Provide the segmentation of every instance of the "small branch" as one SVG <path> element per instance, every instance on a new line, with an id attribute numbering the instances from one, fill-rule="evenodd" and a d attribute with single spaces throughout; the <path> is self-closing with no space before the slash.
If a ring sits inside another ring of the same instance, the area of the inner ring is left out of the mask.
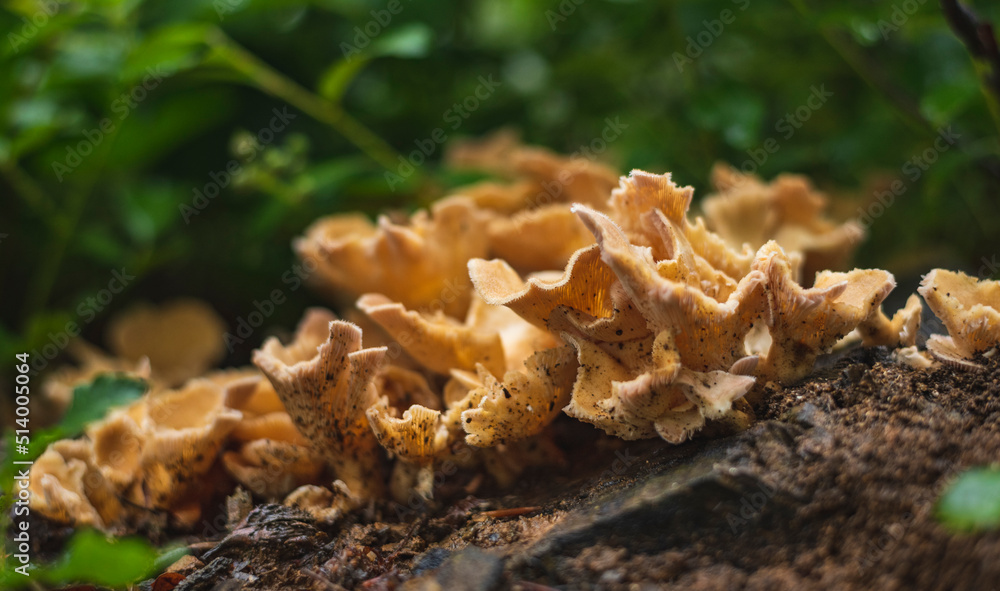
<path id="1" fill-rule="evenodd" d="M 46 306 L 63 260 L 67 248 L 74 234 L 90 192 L 89 188 L 76 191 L 70 197 L 64 216 L 55 222 L 54 235 L 45 248 L 38 267 L 28 285 L 23 318 L 25 329 L 36 314 Z"/>
<path id="2" fill-rule="evenodd" d="M 96 149 L 92 157 L 96 163 L 93 167 L 80 173 L 82 177 L 79 184 L 72 190 L 68 192 L 67 201 L 62 207 L 63 213 L 53 221 L 53 235 L 46 245 L 37 268 L 27 286 L 23 315 L 25 330 L 36 314 L 44 309 L 49 299 L 67 250 L 76 231 L 86 205 L 93 192 L 108 155 L 121 127 L 117 126 Z"/>
<path id="3" fill-rule="evenodd" d="M 964 42 L 972 55 L 978 58 L 985 56 L 985 50 L 979 37 L 976 15 L 967 7 L 955 0 L 940 0 L 941 8 L 946 20 L 952 28 L 958 38 Z"/>
<path id="4" fill-rule="evenodd" d="M 476 521 L 488 519 L 495 519 L 519 516 L 534 512 L 539 511 L 542 507 L 532 506 L 522 507 L 503 509 L 482 512 L 473 517 Z"/>
<path id="5" fill-rule="evenodd" d="M 967 6 L 955 0 L 940 0 L 941 8 L 946 20 L 958 39 L 965 45 L 972 58 L 976 70 L 979 75 L 988 106 L 996 127 L 1000 132 L 1000 54 L 993 24 L 982 20 Z"/>
<path id="6" fill-rule="evenodd" d="M 399 154 L 385 141 L 349 114 L 339 105 L 318 96 L 280 73 L 228 37 L 222 30 L 213 27 L 206 37 L 206 43 L 226 62 L 238 72 L 244 75 L 263 91 L 285 101 L 319 121 L 328 124 L 386 170 L 395 170 L 399 164 Z"/>
<path id="7" fill-rule="evenodd" d="M 38 215 L 46 221 L 54 210 L 52 202 L 40 187 L 37 182 L 21 169 L 15 161 L 0 161 L 0 171 L 10 185 L 27 205 Z"/>

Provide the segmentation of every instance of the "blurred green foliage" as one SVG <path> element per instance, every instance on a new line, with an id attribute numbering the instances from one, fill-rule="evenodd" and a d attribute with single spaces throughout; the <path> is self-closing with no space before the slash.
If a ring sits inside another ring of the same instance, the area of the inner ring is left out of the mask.
<path id="1" fill-rule="evenodd" d="M 936 263 L 976 271 L 999 250 L 998 133 L 971 59 L 947 26 L 936 3 L 922 0 L 823 2 L 534 0 L 446 2 L 399 0 L 158 0 L 16 0 L 3 2 L 0 19 L 0 373 L 9 371 L 2 360 L 58 342 L 73 321 L 89 340 L 100 343 L 107 314 L 137 300 L 190 295 L 207 299 L 231 325 L 271 291 L 295 262 L 289 244 L 316 217 L 345 209 L 410 208 L 463 179 L 440 169 L 440 146 L 400 185 L 391 188 L 384 175 L 441 127 L 449 137 L 477 136 L 503 126 L 519 127 L 527 141 L 571 154 L 600 136 L 609 118 L 628 126 L 600 157 L 623 170 L 673 171 L 676 180 L 707 193 L 710 166 L 718 159 L 755 169 L 767 179 L 783 171 L 806 172 L 822 187 L 847 193 L 834 207 L 844 217 L 871 211 L 877 189 L 903 182 L 883 216 L 874 216 L 858 262 L 913 276 Z M 314 296 L 302 288 L 268 319 L 269 325 L 291 327 Z M 906 164 L 931 148 L 942 126 L 961 137 L 924 170 Z M 489 76 L 501 86 L 452 125 L 454 111 Z M 121 268 L 136 276 L 122 295 L 88 304 Z M 282 130 L 267 134 L 275 110 L 294 116 Z M 1000 6 L 980 2 L 976 8 L 987 18 L 1000 19 Z M 831 94 L 817 109 L 805 109 L 816 88 Z M 226 361 L 244 363 L 256 337 Z"/>
<path id="2" fill-rule="evenodd" d="M 958 476 L 944 491 L 935 508 L 935 513 L 939 521 L 951 529 L 957 531 L 981 531 L 1000 528 L 1000 468 L 979 467 L 967 470 Z"/>
<path id="3" fill-rule="evenodd" d="M 73 534 L 59 560 L 53 564 L 41 566 L 32 564 L 27 577 L 8 569 L 0 573 L 0 583 L 5 589 L 36 588 L 39 582 L 47 583 L 51 588 L 62 587 L 69 583 L 84 582 L 110 588 L 122 589 L 157 572 L 163 568 L 156 563 L 160 553 L 144 539 L 136 537 L 112 539 L 97 531 L 90 529 L 80 529 Z M 171 557 L 177 553 L 171 551 Z"/>

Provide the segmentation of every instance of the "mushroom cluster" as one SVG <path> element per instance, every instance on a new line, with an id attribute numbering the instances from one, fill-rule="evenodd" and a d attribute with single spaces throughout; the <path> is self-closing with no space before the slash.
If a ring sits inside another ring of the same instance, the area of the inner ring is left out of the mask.
<path id="1" fill-rule="evenodd" d="M 169 331 L 170 325 L 143 311 L 130 320 L 146 329 L 118 329 L 119 359 L 104 360 L 105 367 L 135 366 L 154 384 L 146 397 L 90 426 L 83 437 L 53 444 L 31 469 L 32 506 L 49 517 L 111 529 L 125 527 L 147 513 L 164 511 L 189 524 L 199 515 L 198 496 L 218 474 L 264 498 L 278 498 L 328 519 L 376 498 L 432 497 L 436 469 L 481 468 L 502 485 L 511 482 L 526 466 L 560 461 L 548 426 L 563 413 L 623 439 L 658 437 L 678 445 L 709 426 L 714 432 L 744 429 L 754 418 L 747 396 L 760 395 L 766 382 L 787 385 L 808 376 L 819 356 L 844 343 L 897 348 L 897 358 L 918 367 L 932 363 L 916 346 L 922 304 L 915 294 L 891 319 L 880 306 L 896 283 L 889 272 L 875 269 L 831 270 L 842 267 L 864 232 L 853 221 L 838 225 L 825 217 L 827 199 L 800 176 L 784 175 L 769 183 L 720 165 L 713 173 L 716 192 L 702 201 L 704 217 L 691 215 L 693 188 L 676 185 L 670 176 L 637 171 L 620 178 L 600 164 L 519 145 L 509 134 L 459 145 L 448 155 L 451 166 L 481 169 L 502 179 L 464 187 L 412 215 L 383 215 L 374 222 L 354 213 L 318 219 L 293 246 L 310 267 L 309 282 L 345 310 L 341 318 L 324 309 L 309 309 L 290 342 L 271 337 L 252 355 L 255 368 L 211 373 L 192 380 L 215 350 L 199 335 L 198 354 L 185 359 L 149 335 Z M 1000 284 L 935 269 L 919 289 L 951 335 L 930 337 L 928 348 L 935 358 L 962 367 L 975 367 L 972 358 L 1000 343 Z"/>
<path id="2" fill-rule="evenodd" d="M 162 392 L 113 411 L 102 421 L 88 426 L 84 438 L 56 442 L 41 455 L 32 467 L 30 485 L 32 506 L 41 513 L 61 521 L 70 521 L 110 529 L 127 524 L 133 511 L 171 509 L 175 515 L 197 517 L 197 499 L 188 495 L 214 462 L 224 440 L 240 421 L 240 413 L 224 407 L 221 389 L 211 379 L 197 379 L 178 390 Z"/>
<path id="3" fill-rule="evenodd" d="M 148 390 L 143 397 L 126 407 L 112 409 L 104 419 L 87 426 L 82 437 L 53 442 L 32 466 L 29 485 L 32 509 L 58 521 L 90 525 L 109 531 L 130 531 L 138 524 L 160 522 L 187 525 L 196 523 L 213 492 L 231 490 L 234 481 L 265 498 L 281 498 L 304 483 L 320 482 L 326 465 L 296 428 L 272 385 L 255 369 L 205 371 L 217 363 L 223 349 L 224 324 L 208 306 L 195 300 L 176 300 L 157 307 L 146 305 L 127 310 L 109 323 L 108 336 L 113 356 L 79 340 L 71 345 L 81 364 L 80 368 L 64 367 L 50 374 L 42 386 L 51 406 L 64 407 L 71 403 L 74 388 L 104 374 L 117 374 L 144 379 Z"/>
<path id="4" fill-rule="evenodd" d="M 803 266 L 846 260 L 862 233 L 857 224 L 836 225 L 822 217 L 827 201 L 801 177 L 784 176 L 769 184 L 720 166 L 714 171 L 719 192 L 706 200 L 706 218 L 688 219 L 694 190 L 674 184 L 669 176 L 636 171 L 618 181 L 604 166 L 518 145 L 508 134 L 483 141 L 459 145 L 450 156 L 451 165 L 483 169 L 506 179 L 466 187 L 407 219 L 382 217 L 374 224 L 349 214 L 317 220 L 295 247 L 318 268 L 312 277 L 320 290 L 354 302 L 351 321 L 331 324 L 330 347 L 336 339 L 351 343 L 348 354 L 380 361 L 363 375 L 364 400 L 346 391 L 325 402 L 310 374 L 325 362 L 323 347 L 294 377 L 274 359 L 281 346 L 272 340 L 254 358 L 273 382 L 298 425 L 308 434 L 320 427 L 305 425 L 329 418 L 317 408 L 349 408 L 352 422 L 366 414 L 371 429 L 365 450 L 375 442 L 413 468 L 418 489 L 428 495 L 433 465 L 464 445 L 504 452 L 515 442 L 543 436 L 560 411 L 626 440 L 656 436 L 680 444 L 710 422 L 735 429 L 753 419 L 744 397 L 760 379 L 788 383 L 806 376 L 819 356 L 857 328 L 866 344 L 914 344 L 919 311 L 909 308 L 890 320 L 880 306 L 895 284 L 891 273 L 877 270 L 823 271 L 807 286 L 800 284 Z M 342 451 L 331 441 L 323 446 L 349 465 L 361 461 L 355 450 Z M 350 369 L 348 361 L 337 361 L 330 378 Z M 408 386 L 390 386 L 402 374 Z M 351 475 L 345 464 L 336 473 Z"/>

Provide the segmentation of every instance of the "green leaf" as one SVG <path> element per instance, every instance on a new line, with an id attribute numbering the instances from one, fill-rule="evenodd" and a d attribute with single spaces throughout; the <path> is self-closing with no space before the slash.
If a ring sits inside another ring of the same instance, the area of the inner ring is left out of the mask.
<path id="1" fill-rule="evenodd" d="M 163 183 L 150 182 L 140 185 L 138 183 L 124 187 L 119 197 L 120 210 L 122 216 L 121 223 L 135 243 L 146 245 L 151 244 L 169 228 L 184 219 L 178 214 L 178 205 L 191 198 L 184 187 L 168 185 Z"/>
<path id="2" fill-rule="evenodd" d="M 51 365 L 53 360 L 62 350 L 68 341 L 58 336 L 65 333 L 70 323 L 79 320 L 70 310 L 50 309 L 43 312 L 36 313 L 27 323 L 27 328 L 24 332 L 24 341 L 18 344 L 19 352 L 29 352 L 32 356 L 32 366 L 40 371 Z"/>
<path id="3" fill-rule="evenodd" d="M 692 105 L 691 116 L 703 127 L 721 132 L 725 142 L 737 149 L 744 149 L 756 146 L 761 140 L 761 129 L 765 111 L 763 100 L 759 96 L 736 89 L 720 89 L 705 94 Z"/>
<path id="4" fill-rule="evenodd" d="M 320 77 L 316 90 L 324 97 L 335 102 L 340 100 L 349 85 L 363 68 L 372 60 L 379 57 L 417 58 L 425 56 L 428 52 L 433 35 L 430 28 L 420 23 L 409 23 L 384 32 L 378 37 L 365 50 L 355 49 L 359 53 L 347 53 L 344 58 L 331 65 Z"/>
<path id="5" fill-rule="evenodd" d="M 45 451 L 50 444 L 61 438 L 61 431 L 57 428 L 50 429 L 32 430 L 28 447 L 27 453 L 13 453 L 16 449 L 15 432 L 12 428 L 5 432 L 4 437 L 7 450 L 12 450 L 11 459 L 18 461 L 33 461 Z M 14 478 L 19 470 L 24 468 L 24 465 L 5 462 L 0 469 L 0 476 L 7 487 L 14 484 Z"/>
<path id="6" fill-rule="evenodd" d="M 372 44 L 368 52 L 374 57 L 390 56 L 410 59 L 424 57 L 428 52 L 433 36 L 431 29 L 424 24 L 415 22 L 406 24 L 393 28 L 379 36 Z"/>
<path id="7" fill-rule="evenodd" d="M 81 432 L 86 424 L 104 417 L 110 408 L 127 404 L 137 399 L 143 395 L 147 387 L 145 381 L 114 374 L 104 374 L 97 377 L 92 383 L 75 387 L 72 402 L 59 426 L 64 437 L 73 437 Z"/>
<path id="8" fill-rule="evenodd" d="M 166 76 L 197 66 L 207 51 L 206 39 L 211 26 L 201 23 L 184 23 L 163 27 L 155 31 L 131 51 L 122 72 L 122 81 L 126 84 L 133 84 L 147 77 L 152 80 L 160 76 Z"/>
<path id="9" fill-rule="evenodd" d="M 937 125 L 945 124 L 950 121 L 981 96 L 978 80 L 970 74 L 956 76 L 956 78 L 937 85 L 932 88 L 920 99 L 920 110 L 925 116 Z"/>
<path id="10" fill-rule="evenodd" d="M 126 55 L 130 41 L 126 36 L 116 32 L 77 29 L 58 38 L 56 45 L 58 50 L 56 61 L 59 67 L 58 72 L 70 80 L 91 79 L 95 81 L 111 79 L 120 69 Z"/>
<path id="11" fill-rule="evenodd" d="M 96 531 L 87 529 L 77 532 L 70 541 L 65 555 L 59 563 L 44 570 L 40 575 L 51 583 L 83 582 L 112 587 L 122 587 L 147 577 L 152 573 L 158 553 L 146 541 L 138 538 L 111 539 Z"/>
<path id="12" fill-rule="evenodd" d="M 318 93 L 329 100 L 336 102 L 340 100 L 349 85 L 357 75 L 370 61 L 369 57 L 354 56 L 353 58 L 347 58 L 337 61 L 321 75 L 317 88 Z"/>
<path id="13" fill-rule="evenodd" d="M 10 109 L 9 120 L 13 125 L 24 128 L 28 128 L 48 125 L 56 116 L 59 109 L 58 102 L 51 96 L 38 96 L 14 101 Z"/>
<path id="14" fill-rule="evenodd" d="M 0 588 L 7 589 L 19 589 L 27 586 L 32 583 L 32 579 L 38 571 L 37 567 L 27 569 L 27 576 L 14 571 L 14 568 L 21 566 L 13 557 L 8 557 L 6 566 L 10 563 L 10 568 L 4 568 L 0 573 Z"/>
<path id="15" fill-rule="evenodd" d="M 294 185 L 296 190 L 305 194 L 320 193 L 327 194 L 335 191 L 342 187 L 346 181 L 355 176 L 362 170 L 367 163 L 365 159 L 354 157 L 348 157 L 322 162 L 310 167 L 295 179 Z"/>
<path id="16" fill-rule="evenodd" d="M 63 438 L 61 430 L 56 427 L 32 431 L 27 454 L 19 454 L 15 459 L 19 460 L 32 461 L 42 454 L 50 444 Z M 8 430 L 5 435 L 7 442 L 7 449 L 14 449 L 15 441 L 15 432 L 12 430 Z"/>
<path id="17" fill-rule="evenodd" d="M 108 265 L 113 266 L 122 259 L 127 252 L 128 247 L 119 240 L 108 226 L 104 224 L 96 224 L 82 230 L 77 239 L 80 252 L 85 253 L 89 259 Z"/>
<path id="18" fill-rule="evenodd" d="M 185 143 L 211 132 L 214 128 L 225 124 L 231 112 L 230 105 L 233 100 L 232 94 L 224 89 L 205 88 L 195 92 L 173 93 L 142 103 L 134 110 L 125 112 L 126 117 L 120 117 L 123 111 L 119 111 L 114 119 L 119 128 L 119 134 L 109 156 L 109 166 L 124 172 L 133 172 L 153 165 Z M 190 197 L 190 191 L 185 191 L 185 197 Z"/>
<path id="19" fill-rule="evenodd" d="M 936 512 L 939 521 L 951 529 L 962 531 L 976 531 L 1000 528 L 1000 468 L 977 468 L 969 470 L 962 474 L 947 489 L 937 503 Z"/>
<path id="20" fill-rule="evenodd" d="M 54 120 L 46 124 L 25 129 L 15 134 L 10 138 L 0 138 L 0 161 L 7 160 L 15 160 L 51 142 L 58 130 L 57 124 L 59 120 Z"/>

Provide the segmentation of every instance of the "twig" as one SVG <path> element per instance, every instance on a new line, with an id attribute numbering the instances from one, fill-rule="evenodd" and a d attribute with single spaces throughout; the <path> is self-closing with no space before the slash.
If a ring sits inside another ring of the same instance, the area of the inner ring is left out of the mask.
<path id="1" fill-rule="evenodd" d="M 207 541 L 203 542 L 196 542 L 188 545 L 188 548 L 195 557 L 198 558 L 207 551 L 217 546 L 221 542 L 215 541 Z"/>
<path id="2" fill-rule="evenodd" d="M 972 57 L 975 68 L 980 77 L 990 112 L 998 131 L 1000 131 L 1000 50 L 992 23 L 982 20 L 967 6 L 955 0 L 940 0 L 942 11 L 946 19 L 956 36 L 966 47 Z"/>
<path id="3" fill-rule="evenodd" d="M 37 313 L 45 308 L 64 258 L 67 249 L 76 230 L 86 205 L 96 185 L 100 172 L 117 137 L 121 126 L 117 126 L 94 151 L 96 164 L 91 168 L 80 172 L 83 177 L 81 181 L 69 195 L 64 214 L 53 222 L 54 237 L 47 243 L 38 268 L 28 285 L 23 316 L 25 329 Z"/>
<path id="4" fill-rule="evenodd" d="M 542 508 L 535 506 L 530 506 L 528 507 L 521 507 L 504 509 L 482 512 L 475 516 L 475 519 L 484 518 L 500 518 L 513 517 L 522 515 L 540 510 Z"/>
<path id="5" fill-rule="evenodd" d="M 52 200 L 46 195 L 37 182 L 21 169 L 15 161 L 5 160 L 0 160 L 0 171 L 11 186 L 28 206 L 34 210 L 43 220 L 48 220 L 51 216 L 53 209 Z"/>
<path id="6" fill-rule="evenodd" d="M 514 585 L 514 589 L 518 589 L 521 591 L 557 591 L 557 589 L 552 587 L 537 583 L 528 581 L 519 581 Z"/>
<path id="7" fill-rule="evenodd" d="M 258 87 L 265 92 L 286 101 L 318 121 L 328 124 L 384 168 L 388 170 L 395 170 L 399 164 L 399 154 L 385 141 L 349 114 L 338 104 L 320 97 L 280 73 L 228 37 L 221 29 L 211 28 L 206 35 L 206 42 L 221 58 L 238 72 L 246 76 Z"/>

